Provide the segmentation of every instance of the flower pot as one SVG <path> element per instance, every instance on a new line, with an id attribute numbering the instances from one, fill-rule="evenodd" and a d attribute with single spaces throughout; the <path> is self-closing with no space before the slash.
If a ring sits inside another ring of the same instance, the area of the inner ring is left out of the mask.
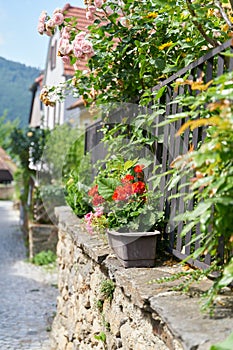
<path id="1" fill-rule="evenodd" d="M 130 267 L 151 267 L 155 266 L 156 256 L 156 252 L 157 238 L 160 233 L 159 231 L 151 232 L 142 232 L 122 233 L 110 230 L 107 231 L 108 241 L 110 246 L 123 266 L 127 268 Z"/>

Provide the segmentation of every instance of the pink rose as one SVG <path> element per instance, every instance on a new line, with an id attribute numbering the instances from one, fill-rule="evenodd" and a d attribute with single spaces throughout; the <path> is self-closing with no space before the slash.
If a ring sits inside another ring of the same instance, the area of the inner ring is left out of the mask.
<path id="1" fill-rule="evenodd" d="M 65 55 L 69 55 L 72 50 L 72 48 L 71 44 L 70 44 L 68 39 L 60 38 L 59 42 L 58 49 L 61 54 L 65 56 Z"/>
<path id="2" fill-rule="evenodd" d="M 62 13 L 63 12 L 61 8 L 57 8 L 53 11 L 53 15 L 57 13 Z"/>
<path id="3" fill-rule="evenodd" d="M 94 16 L 92 12 L 88 11 L 86 13 L 86 19 L 91 21 L 94 20 Z"/>
<path id="4" fill-rule="evenodd" d="M 44 33 L 45 27 L 44 23 L 40 22 L 39 21 L 37 28 L 37 29 L 40 35 L 41 34 L 42 35 Z"/>
<path id="5" fill-rule="evenodd" d="M 114 12 L 111 8 L 110 6 L 106 6 L 105 10 L 108 16 L 112 15 Z"/>
<path id="6" fill-rule="evenodd" d="M 96 12 L 96 7 L 93 5 L 89 5 L 88 7 L 88 11 L 93 14 Z"/>
<path id="7" fill-rule="evenodd" d="M 46 30 L 51 30 L 55 29 L 55 24 L 53 20 L 54 19 L 49 19 L 46 23 Z"/>
<path id="8" fill-rule="evenodd" d="M 103 4 L 103 1 L 101 0 L 94 0 L 94 3 L 97 8 L 101 8 Z"/>
<path id="9" fill-rule="evenodd" d="M 74 45 L 79 44 L 85 39 L 86 33 L 83 31 L 82 31 L 76 35 L 74 41 L 73 40 Z"/>
<path id="10" fill-rule="evenodd" d="M 63 57 L 62 55 L 62 60 L 64 64 L 70 64 L 70 57 L 68 55 L 64 55 Z"/>
<path id="11" fill-rule="evenodd" d="M 53 15 L 52 19 L 55 25 L 61 25 L 63 23 L 64 19 L 64 18 L 63 14 L 62 14 L 58 12 Z"/>
<path id="12" fill-rule="evenodd" d="M 39 18 L 39 22 L 40 22 L 44 23 L 45 21 L 47 16 L 47 12 L 46 11 L 42 11 Z"/>
<path id="13" fill-rule="evenodd" d="M 84 54 L 82 49 L 80 45 L 77 45 L 73 46 L 73 52 L 75 56 L 75 57 L 80 58 L 84 58 Z"/>
<path id="14" fill-rule="evenodd" d="M 80 43 L 82 44 L 80 45 L 83 52 L 83 53 L 87 54 L 91 54 L 89 53 L 93 52 L 93 48 L 92 43 L 88 40 L 84 40 Z"/>
<path id="15" fill-rule="evenodd" d="M 63 27 L 61 30 L 61 37 L 65 39 L 70 39 L 70 31 L 67 27 Z"/>

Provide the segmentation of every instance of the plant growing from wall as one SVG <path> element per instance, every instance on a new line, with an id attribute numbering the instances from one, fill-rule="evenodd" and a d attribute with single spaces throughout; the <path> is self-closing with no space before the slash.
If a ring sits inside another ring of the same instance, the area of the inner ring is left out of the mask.
<path id="1" fill-rule="evenodd" d="M 57 258 L 56 254 L 50 250 L 46 250 L 48 251 L 42 251 L 37 254 L 32 258 L 31 262 L 36 265 L 40 266 L 49 265 L 55 263 Z"/>
<path id="2" fill-rule="evenodd" d="M 102 324 L 105 330 L 105 331 L 109 332 L 110 330 L 110 326 L 109 322 L 106 321 L 105 315 L 103 311 L 103 307 L 105 300 L 109 300 L 110 304 L 113 298 L 113 294 L 115 289 L 115 283 L 110 279 L 103 279 L 101 283 L 99 291 L 99 297 L 96 301 L 96 306 L 99 313 L 100 313 L 101 319 Z M 105 344 L 106 342 L 106 333 L 102 331 L 98 335 L 94 335 L 95 339 L 100 340 Z"/>

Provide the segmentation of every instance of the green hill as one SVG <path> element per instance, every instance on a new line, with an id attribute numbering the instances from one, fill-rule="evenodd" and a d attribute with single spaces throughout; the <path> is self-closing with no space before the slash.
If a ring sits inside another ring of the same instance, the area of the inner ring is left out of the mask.
<path id="1" fill-rule="evenodd" d="M 20 126 L 23 127 L 27 125 L 29 117 L 32 95 L 31 91 L 29 90 L 33 83 L 35 78 L 39 75 L 40 71 L 37 68 L 29 67 L 23 64 L 7 60 L 1 57 L 0 58 L 0 117 L 6 112 L 7 116 L 6 120 L 13 120 L 17 118 L 20 120 Z"/>

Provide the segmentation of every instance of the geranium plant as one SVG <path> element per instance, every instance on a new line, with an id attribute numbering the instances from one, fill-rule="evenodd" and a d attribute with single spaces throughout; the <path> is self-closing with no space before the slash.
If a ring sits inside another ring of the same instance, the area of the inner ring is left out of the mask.
<path id="1" fill-rule="evenodd" d="M 86 226 L 89 232 L 102 232 L 108 229 L 113 229 L 120 232 L 143 231 L 147 231 L 154 228 L 155 224 L 161 219 L 162 215 L 158 209 L 160 193 L 149 190 L 148 185 L 145 180 L 145 175 L 144 171 L 146 167 L 139 159 L 125 161 L 117 159 L 109 159 L 104 169 L 100 169 L 95 179 L 93 184 L 88 193 L 90 204 L 92 207 L 92 211 L 85 215 L 85 219 Z"/>

